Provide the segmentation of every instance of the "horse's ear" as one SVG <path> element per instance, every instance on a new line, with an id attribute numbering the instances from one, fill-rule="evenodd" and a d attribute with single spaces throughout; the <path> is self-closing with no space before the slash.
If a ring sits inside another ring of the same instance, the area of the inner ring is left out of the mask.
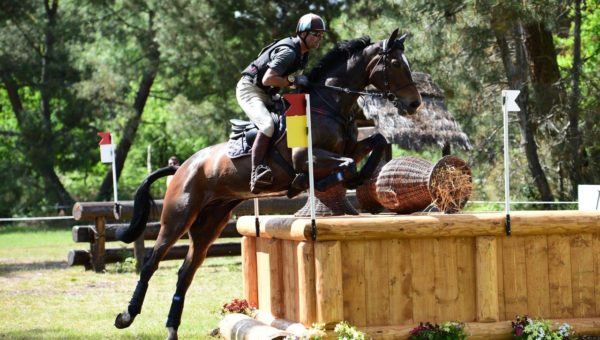
<path id="1" fill-rule="evenodd" d="M 391 34 L 386 43 L 386 50 L 388 50 L 393 47 L 394 41 L 395 41 L 399 31 L 399 28 L 396 28 Z"/>
<path id="2" fill-rule="evenodd" d="M 397 40 L 399 43 L 404 44 L 405 39 L 407 38 L 408 34 L 404 33 L 406 34 L 404 34 L 399 38 Z"/>

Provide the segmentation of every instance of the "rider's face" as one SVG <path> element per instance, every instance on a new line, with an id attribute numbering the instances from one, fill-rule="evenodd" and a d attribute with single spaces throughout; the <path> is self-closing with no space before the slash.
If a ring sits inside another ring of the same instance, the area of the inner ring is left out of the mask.
<path id="1" fill-rule="evenodd" d="M 305 40 L 308 48 L 311 49 L 319 47 L 324 32 L 320 31 L 311 31 L 306 33 L 306 38 Z"/>

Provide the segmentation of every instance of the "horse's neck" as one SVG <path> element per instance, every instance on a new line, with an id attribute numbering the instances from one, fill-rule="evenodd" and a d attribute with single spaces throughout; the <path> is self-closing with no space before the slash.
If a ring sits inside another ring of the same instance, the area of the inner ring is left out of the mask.
<path id="1" fill-rule="evenodd" d="M 376 47 L 372 45 L 365 48 L 360 58 L 353 58 L 349 60 L 344 64 L 339 67 L 329 76 L 324 81 L 326 85 L 334 86 L 362 91 L 369 83 L 369 75 L 367 70 L 369 63 L 376 54 Z M 343 94 L 338 92 L 333 95 L 339 114 L 346 115 L 351 114 L 351 108 L 358 98 L 358 95 L 350 94 Z"/>

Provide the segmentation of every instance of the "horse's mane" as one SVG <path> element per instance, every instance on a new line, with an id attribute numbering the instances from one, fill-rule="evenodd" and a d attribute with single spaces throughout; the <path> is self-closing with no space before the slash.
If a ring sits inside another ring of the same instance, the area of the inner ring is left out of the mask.
<path id="1" fill-rule="evenodd" d="M 326 71 L 332 69 L 341 62 L 346 62 L 356 51 L 361 51 L 366 47 L 371 44 L 370 38 L 368 35 L 363 37 L 347 41 L 346 40 L 338 42 L 335 47 L 324 56 L 311 70 L 308 75 L 309 80 L 313 83 L 326 75 Z"/>

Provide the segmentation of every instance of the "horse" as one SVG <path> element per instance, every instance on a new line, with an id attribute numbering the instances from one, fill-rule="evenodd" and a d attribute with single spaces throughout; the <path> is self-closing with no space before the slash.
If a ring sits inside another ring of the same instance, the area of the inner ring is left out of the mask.
<path id="1" fill-rule="evenodd" d="M 177 283 L 167 320 L 168 339 L 176 339 L 184 304 L 185 295 L 196 271 L 205 259 L 208 248 L 218 237 L 230 218 L 234 208 L 242 201 L 256 197 L 294 195 L 306 189 L 307 148 L 289 149 L 283 136 L 275 141 L 267 161 L 273 172 L 273 183 L 271 188 L 256 195 L 250 192 L 249 182 L 251 171 L 251 157 L 229 158 L 227 152 L 227 143 L 210 146 L 197 152 L 179 166 L 159 169 L 145 178 L 135 194 L 133 217 L 127 229 L 116 236 L 120 241 L 131 243 L 143 233 L 153 202 L 149 192 L 150 185 L 159 178 L 174 174 L 163 201 L 160 231 L 153 249 L 146 257 L 135 289 L 127 309 L 116 317 L 115 326 L 121 328 L 129 327 L 140 312 L 150 279 L 167 252 L 182 235 L 188 232 L 190 243 L 188 252 L 179 270 Z M 355 187 L 371 175 L 382 157 L 386 142 L 379 133 L 357 142 L 357 127 L 354 119 L 355 111 L 350 109 L 360 95 L 384 96 L 408 114 L 414 113 L 421 104 L 421 98 L 412 79 L 410 68 L 404 53 L 405 34 L 399 38 L 397 29 L 386 39 L 372 43 L 369 36 L 339 43 L 321 59 L 308 75 L 311 110 L 313 117 L 311 124 L 314 155 L 314 173 L 317 190 L 324 190 L 340 182 L 349 187 Z M 359 173 L 355 165 L 370 154 Z M 363 92 L 368 85 L 374 85 L 378 92 Z M 273 160 L 278 152 L 288 165 Z"/>

